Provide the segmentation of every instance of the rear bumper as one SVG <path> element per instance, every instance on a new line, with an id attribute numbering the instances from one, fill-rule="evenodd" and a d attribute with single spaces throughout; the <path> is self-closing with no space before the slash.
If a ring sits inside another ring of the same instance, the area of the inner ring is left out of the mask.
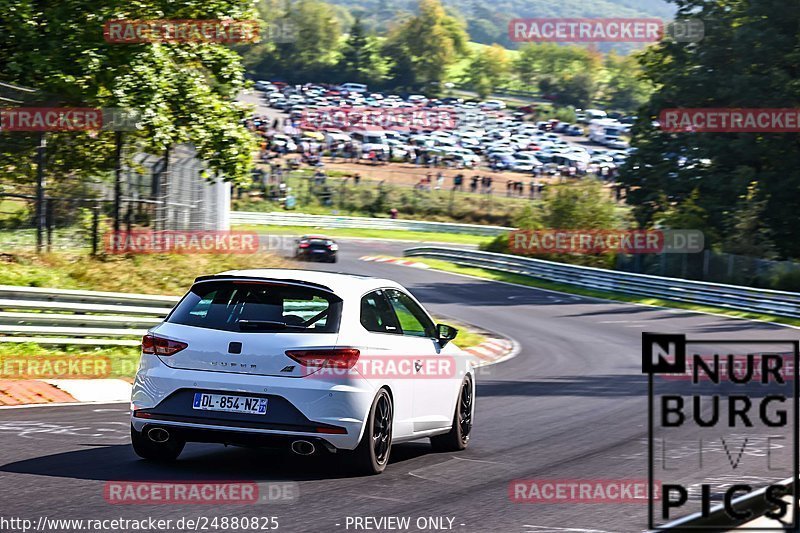
<path id="1" fill-rule="evenodd" d="M 326 251 L 319 252 L 315 253 L 311 251 L 304 250 L 297 252 L 296 257 L 299 259 L 309 261 L 327 261 L 331 259 L 336 257 L 336 252 Z"/>
<path id="2" fill-rule="evenodd" d="M 167 429 L 171 435 L 187 442 L 210 443 L 249 447 L 260 447 L 289 448 L 294 441 L 301 440 L 313 443 L 317 449 L 326 449 L 331 452 L 339 449 L 329 439 L 315 435 L 286 434 L 264 431 L 247 431 L 226 429 L 213 426 L 161 421 L 148 421 L 136 430 L 146 434 L 151 428 L 158 427 Z"/>
<path id="3" fill-rule="evenodd" d="M 131 423 L 138 432 L 148 425 L 168 426 L 185 430 L 186 441 L 233 443 L 231 434 L 240 434 L 242 439 L 270 441 L 270 437 L 293 439 L 322 439 L 339 449 L 353 449 L 358 445 L 375 391 L 368 381 L 361 379 L 338 382 L 320 378 L 295 378 L 174 369 L 165 365 L 152 356 L 144 356 L 133 388 Z M 195 392 L 231 394 L 267 398 L 267 413 L 263 415 L 196 410 L 192 406 L 192 400 Z"/>

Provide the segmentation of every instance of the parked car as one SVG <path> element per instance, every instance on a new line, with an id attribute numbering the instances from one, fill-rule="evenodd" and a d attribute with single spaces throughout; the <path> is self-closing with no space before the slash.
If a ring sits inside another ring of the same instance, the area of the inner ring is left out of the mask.
<path id="1" fill-rule="evenodd" d="M 496 111 L 501 110 L 506 108 L 506 104 L 499 100 L 487 100 L 479 104 L 479 108 L 486 111 Z"/>
<path id="2" fill-rule="evenodd" d="M 349 93 L 367 93 L 368 89 L 367 85 L 358 83 L 344 83 L 336 88 L 339 91 L 345 91 Z"/>
<path id="3" fill-rule="evenodd" d="M 563 133 L 569 136 L 582 136 L 585 132 L 583 128 L 577 125 L 571 125 L 565 129 Z"/>
<path id="4" fill-rule="evenodd" d="M 273 91 L 278 90 L 277 86 L 273 84 L 273 83 L 269 81 L 260 80 L 255 82 L 254 87 L 256 90 L 268 92 L 269 91 Z"/>
<path id="5" fill-rule="evenodd" d="M 354 472 L 376 474 L 385 470 L 394 443 L 429 438 L 435 449 L 452 452 L 466 449 L 471 435 L 475 403 L 475 373 L 465 354 L 451 342 L 458 335 L 455 327 L 436 323 L 422 306 L 403 286 L 391 280 L 304 270 L 262 269 L 231 271 L 199 278 L 162 323 L 150 329 L 143 339 L 141 361 L 133 387 L 131 406 L 131 438 L 134 452 L 144 459 L 163 462 L 177 459 L 187 442 L 205 442 L 244 446 L 286 446 L 299 455 L 322 454 L 335 461 L 347 461 Z"/>

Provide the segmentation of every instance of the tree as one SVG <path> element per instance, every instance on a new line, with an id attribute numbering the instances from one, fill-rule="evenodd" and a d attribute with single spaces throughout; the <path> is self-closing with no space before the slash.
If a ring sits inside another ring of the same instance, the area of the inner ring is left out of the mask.
<path id="1" fill-rule="evenodd" d="M 483 47 L 474 53 L 465 74 L 465 80 L 478 92 L 480 99 L 485 99 L 499 86 L 503 84 L 505 80 L 505 76 L 509 69 L 509 62 L 505 49 L 499 45 L 496 44 L 489 47 Z"/>
<path id="2" fill-rule="evenodd" d="M 439 0 L 419 0 L 419 14 L 396 25 L 390 32 L 386 40 L 384 51 L 387 56 L 392 57 L 399 63 L 405 63 L 412 68 L 413 76 L 394 67 L 391 72 L 402 76 L 406 79 L 413 78 L 414 83 L 422 88 L 435 92 L 440 91 L 447 67 L 465 54 L 468 37 L 460 20 L 447 14 Z M 394 78 L 393 82 L 399 86 L 401 80 Z"/>
<path id="3" fill-rule="evenodd" d="M 360 19 L 357 18 L 350 29 L 350 33 L 344 46 L 337 68 L 342 78 L 350 81 L 370 84 L 378 78 L 380 67 L 373 42 L 366 33 Z"/>
<path id="4" fill-rule="evenodd" d="M 768 259 L 776 258 L 775 246 L 772 240 L 772 232 L 765 222 L 765 211 L 767 207 L 767 199 L 760 196 L 757 182 L 752 182 L 748 187 L 747 192 L 741 197 L 736 209 L 732 213 L 728 222 L 729 226 L 728 236 L 724 245 L 724 251 L 735 254 Z"/>
<path id="5" fill-rule="evenodd" d="M 7 5 L 0 12 L 0 35 L 3 40 L 0 55 L 0 80 L 37 88 L 48 105 L 91 107 L 128 107 L 143 111 L 144 139 L 150 148 L 163 151 L 176 142 L 192 142 L 213 172 L 233 181 L 248 179 L 252 165 L 253 137 L 241 123 L 245 111 L 233 101 L 244 86 L 244 71 L 239 56 L 227 46 L 214 43 L 153 43 L 126 45 L 105 42 L 102 29 L 105 21 L 115 19 L 212 19 L 224 14 L 237 21 L 254 18 L 247 0 L 217 0 L 209 2 L 181 2 L 165 13 L 163 3 L 155 0 L 125 3 L 114 0 L 71 0 L 48 5 L 30 0 L 3 0 Z M 113 157 L 113 132 L 49 134 L 47 171 L 55 180 L 75 174 L 86 176 L 112 170 L 116 164 Z M 34 156 L 32 143 L 25 151 L 8 154 L 14 158 Z"/>
<path id="6" fill-rule="evenodd" d="M 340 26 L 337 16 L 337 12 L 333 6 L 319 0 L 305 0 L 277 5 L 269 0 L 261 0 L 273 9 L 262 8 L 261 12 L 266 15 L 265 26 L 280 20 L 280 25 L 292 28 L 292 38 L 273 42 L 264 42 L 247 47 L 243 51 L 245 63 L 248 69 L 263 78 L 281 79 L 291 82 L 304 82 L 310 79 L 323 79 L 335 77 L 341 36 Z"/>
<path id="7" fill-rule="evenodd" d="M 723 242 L 729 242 L 736 229 L 730 222 L 747 204 L 748 188 L 754 180 L 759 184 L 756 199 L 765 201 L 763 218 L 781 258 L 800 257 L 800 244 L 795 233 L 800 221 L 800 154 L 797 148 L 800 137 L 797 133 L 670 133 L 662 131 L 652 123 L 663 109 L 720 107 L 789 108 L 800 105 L 800 86 L 797 82 L 797 66 L 800 62 L 800 42 L 797 38 L 797 29 L 800 24 L 800 5 L 783 3 L 778 0 L 735 0 L 723 2 L 707 2 L 700 0 L 681 0 L 676 17 L 692 17 L 706 21 L 705 35 L 701 43 L 677 43 L 668 39 L 647 48 L 640 58 L 644 76 L 656 89 L 648 101 L 639 111 L 640 121 L 634 126 L 632 143 L 637 149 L 622 169 L 621 180 L 629 191 L 628 200 L 634 207 L 640 224 L 652 224 L 670 204 L 679 204 L 696 191 L 696 203 L 707 213 L 709 227 L 719 233 Z M 661 194 L 669 201 L 666 205 L 657 202 Z"/>
<path id="8" fill-rule="evenodd" d="M 561 104 L 585 107 L 591 103 L 597 91 L 597 78 L 602 65 L 601 57 L 598 52 L 580 46 L 561 46 L 554 43 L 524 45 L 513 64 L 513 70 L 523 84 L 537 86 L 544 95 Z"/>
<path id="9" fill-rule="evenodd" d="M 621 56 L 612 51 L 606 56 L 604 67 L 607 74 L 606 79 L 603 84 L 603 91 L 610 108 L 630 111 L 634 111 L 643 105 L 651 94 L 653 87 L 644 77 L 636 55 Z"/>
<path id="10" fill-rule="evenodd" d="M 551 186 L 545 200 L 543 222 L 545 227 L 559 229 L 579 229 L 584 230 L 611 229 L 617 227 L 621 222 L 615 213 L 616 205 L 609 192 L 598 179 L 586 179 L 579 182 L 561 185 Z"/>

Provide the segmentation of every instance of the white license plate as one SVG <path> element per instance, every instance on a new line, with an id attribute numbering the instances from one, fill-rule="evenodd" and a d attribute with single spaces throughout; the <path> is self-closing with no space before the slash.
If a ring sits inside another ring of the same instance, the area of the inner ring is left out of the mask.
<path id="1" fill-rule="evenodd" d="M 262 415 L 266 413 L 267 407 L 267 398 L 248 397 L 232 395 L 211 394 L 203 393 L 195 393 L 193 401 L 193 409 L 200 410 L 232 412 L 254 414 Z"/>

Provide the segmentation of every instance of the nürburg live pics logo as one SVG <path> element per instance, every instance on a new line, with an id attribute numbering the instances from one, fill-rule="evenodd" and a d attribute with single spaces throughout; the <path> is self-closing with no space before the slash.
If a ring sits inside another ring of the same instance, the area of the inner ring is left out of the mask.
<path id="1" fill-rule="evenodd" d="M 792 482 L 798 478 L 798 384 L 797 367 L 800 341 L 792 340 L 745 340 L 739 339 L 689 340 L 682 334 L 642 333 L 642 372 L 648 375 L 648 526 L 654 530 L 711 531 L 735 527 L 742 530 L 775 531 L 798 530 L 798 498 L 791 495 Z"/>

